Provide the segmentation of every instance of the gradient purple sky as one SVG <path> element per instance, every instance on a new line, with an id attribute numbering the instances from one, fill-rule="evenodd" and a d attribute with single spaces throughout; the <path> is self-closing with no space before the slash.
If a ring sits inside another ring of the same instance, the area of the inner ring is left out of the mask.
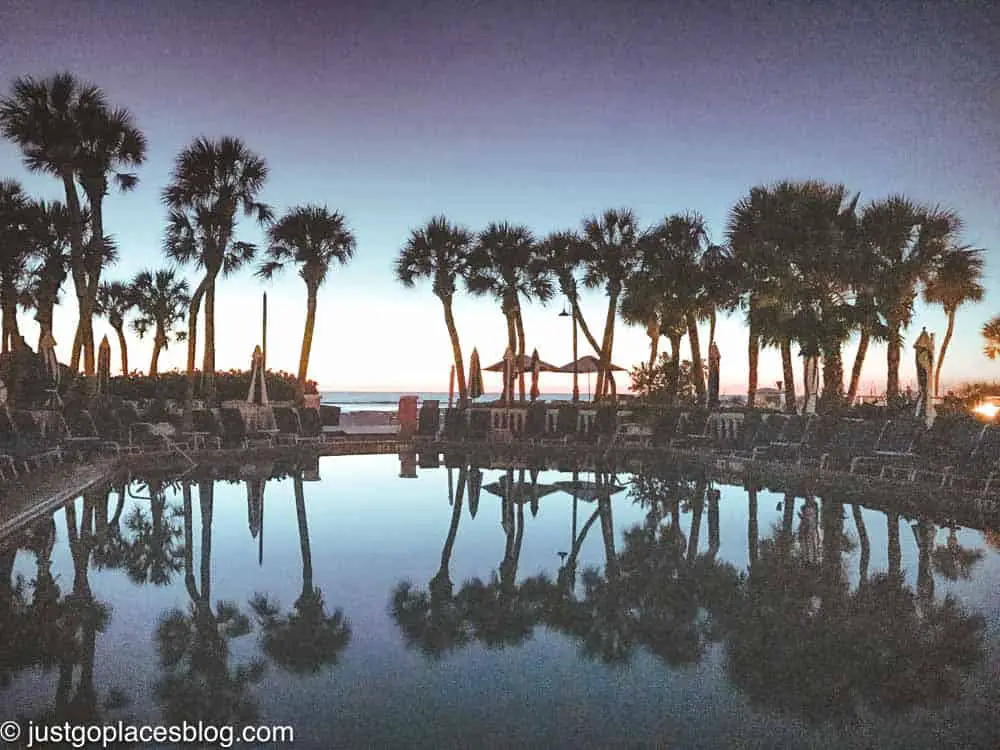
<path id="1" fill-rule="evenodd" d="M 106 277 L 127 278 L 143 267 L 160 266 L 165 213 L 158 200 L 176 154 L 196 136 L 237 135 L 268 160 L 272 173 L 262 197 L 279 211 L 303 202 L 325 203 L 345 214 L 359 241 L 355 261 L 335 274 L 321 293 L 311 375 L 330 389 L 446 389 L 450 350 L 439 304 L 427 288 L 403 290 L 393 282 L 391 263 L 411 230 L 437 212 L 477 230 L 493 219 L 527 224 L 538 234 L 579 225 L 581 218 L 609 207 L 631 206 L 645 225 L 687 208 L 705 214 L 715 240 L 721 240 L 727 211 L 752 185 L 784 178 L 841 181 L 868 201 L 894 192 L 957 209 L 966 221 L 965 242 L 988 249 L 987 301 L 961 310 L 942 382 L 1000 377 L 1000 365 L 984 358 L 978 329 L 1000 306 L 997 253 L 1000 241 L 1000 15 L 992 3 L 807 3 L 527 2 L 97 2 L 8 0 L 0 9 L 0 77 L 5 91 L 18 75 L 44 76 L 66 69 L 105 88 L 113 104 L 130 107 L 150 142 L 137 191 L 108 198 L 106 224 L 121 245 L 122 261 Z M 246 366 L 258 338 L 261 283 L 246 270 L 221 285 L 218 301 L 218 366 Z M 295 273 L 267 285 L 270 303 L 269 365 L 293 371 L 297 365 L 304 311 L 304 287 Z M 494 302 L 461 298 L 455 309 L 466 358 L 476 344 L 485 360 L 500 358 L 506 337 L 503 317 Z M 524 312 L 529 347 L 557 365 L 571 360 L 569 328 L 558 301 Z M 742 320 L 734 316 L 719 327 L 724 392 L 745 389 L 746 343 Z M 18 178 L 37 196 L 60 197 L 55 179 L 26 175 L 15 146 L 0 142 L 0 176 Z M 649 351 L 643 331 L 619 327 L 614 360 L 629 367 Z M 867 359 L 862 389 L 884 384 L 885 349 L 876 346 Z M 906 350 L 922 324 L 943 336 L 944 314 L 919 305 Z M 67 356 L 76 314 L 67 307 L 55 327 L 61 357 Z M 778 354 L 770 350 L 761 359 L 761 385 L 781 378 Z M 603 297 L 594 294 L 583 309 L 596 329 L 603 319 Z M 133 367 L 147 368 L 151 341 L 132 346 Z M 161 361 L 161 369 L 183 364 L 182 346 L 174 346 Z M 542 388 L 566 391 L 569 380 L 555 375 Z M 916 381 L 909 355 L 902 370 L 903 383 Z M 241 238 L 260 242 L 260 230 L 245 225 Z"/>

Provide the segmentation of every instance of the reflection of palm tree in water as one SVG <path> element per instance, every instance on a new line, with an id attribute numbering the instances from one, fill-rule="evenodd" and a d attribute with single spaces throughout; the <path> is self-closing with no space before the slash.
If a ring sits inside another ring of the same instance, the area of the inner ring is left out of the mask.
<path id="1" fill-rule="evenodd" d="M 965 548 L 958 540 L 958 527 L 951 523 L 946 544 L 937 546 L 933 552 L 934 569 L 949 581 L 964 580 L 971 579 L 972 571 L 976 564 L 982 559 L 984 554 L 982 550 Z"/>
<path id="2" fill-rule="evenodd" d="M 175 609 L 162 614 L 156 633 L 157 648 L 164 673 L 157 682 L 155 692 L 166 722 L 176 724 L 201 720 L 215 724 L 252 722 L 257 717 L 257 707 L 249 689 L 263 676 L 263 663 L 252 662 L 229 671 L 229 640 L 248 634 L 251 628 L 249 620 L 233 603 L 217 602 L 214 612 L 211 605 L 211 565 L 214 486 L 212 480 L 199 481 L 199 499 L 201 520 L 200 575 L 196 580 L 194 569 L 193 508 L 190 481 L 182 484 L 184 527 L 184 563 L 185 583 L 191 602 L 188 613 Z"/>
<path id="3" fill-rule="evenodd" d="M 458 531 L 466 486 L 469 485 L 470 503 L 475 488 L 467 481 L 469 474 L 464 466 L 459 468 L 457 489 L 453 495 L 452 469 L 448 468 L 449 488 L 449 497 L 452 507 L 450 524 L 442 550 L 439 569 L 429 583 L 427 593 L 413 586 L 410 581 L 401 581 L 393 591 L 391 607 L 392 615 L 409 645 L 418 647 L 426 656 L 437 658 L 468 643 L 469 635 L 467 624 L 453 594 L 453 586 L 450 576 L 450 561 Z"/>
<path id="4" fill-rule="evenodd" d="M 262 627 L 262 643 L 265 653 L 283 668 L 292 673 L 316 673 L 326 664 L 336 664 L 342 652 L 348 645 L 351 635 L 350 626 L 341 609 L 336 609 L 332 616 L 327 616 L 322 591 L 314 586 L 310 542 L 302 473 L 297 470 L 293 475 L 293 481 L 302 565 L 302 590 L 290 613 L 281 616 L 279 606 L 262 594 L 257 594 L 250 603 Z"/>

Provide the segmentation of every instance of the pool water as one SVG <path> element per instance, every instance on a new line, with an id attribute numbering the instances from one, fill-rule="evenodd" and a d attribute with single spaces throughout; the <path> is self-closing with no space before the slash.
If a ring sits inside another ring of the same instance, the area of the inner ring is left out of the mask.
<path id="1" fill-rule="evenodd" d="M 9 540 L 0 554 L 0 717 L 34 722 L 259 724 L 294 728 L 294 747 L 1000 747 L 1000 535 L 844 504 L 836 496 L 803 498 L 727 485 L 669 471 L 646 475 L 439 467 L 404 478 L 394 455 L 321 458 L 319 470 L 263 481 L 271 467 L 252 467 L 241 480 L 134 481 L 81 498 Z"/>

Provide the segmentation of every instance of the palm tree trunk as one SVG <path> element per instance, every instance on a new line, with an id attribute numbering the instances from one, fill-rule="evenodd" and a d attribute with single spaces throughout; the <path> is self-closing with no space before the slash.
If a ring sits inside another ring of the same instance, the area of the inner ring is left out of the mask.
<path id="1" fill-rule="evenodd" d="M 839 343 L 823 348 L 823 379 L 822 400 L 827 411 L 839 409 L 843 401 L 844 396 L 843 385 L 843 365 L 842 352 Z"/>
<path id="2" fill-rule="evenodd" d="M 18 332 L 16 317 L 16 293 L 11 280 L 4 278 L 2 288 L 0 292 L 0 310 L 2 310 L 2 343 L 0 351 L 6 353 L 14 349 L 14 342 Z"/>
<path id="3" fill-rule="evenodd" d="M 194 549 L 193 534 L 193 507 L 190 480 L 182 480 L 183 524 L 184 548 L 183 546 L 185 579 L 185 587 L 192 602 L 197 602 L 200 598 L 195 582 L 193 558 Z"/>
<path id="4" fill-rule="evenodd" d="M 571 305 L 573 314 L 576 319 L 579 329 L 593 349 L 595 354 L 599 357 L 601 353 L 601 348 L 586 322 L 575 298 L 571 298 Z"/>
<path id="5" fill-rule="evenodd" d="M 201 513 L 201 553 L 200 566 L 201 600 L 208 605 L 211 601 L 211 559 L 212 537 L 212 526 L 214 506 L 214 480 L 199 480 L 199 497 Z"/>
<path id="6" fill-rule="evenodd" d="M 462 509 L 465 480 L 465 470 L 463 466 L 460 471 L 458 492 L 454 500 L 452 516 L 447 536 L 442 549 L 439 571 L 434 578 L 438 581 L 445 581 L 450 580 L 450 560 L 457 534 Z"/>
<path id="7" fill-rule="evenodd" d="M 518 348 L 517 352 L 520 372 L 519 375 L 519 396 L 521 401 L 524 401 L 526 397 L 526 379 L 525 381 L 526 355 L 525 348 L 526 348 L 524 327 L 519 303 L 515 300 L 515 319 L 518 342 Z"/>
<path id="8" fill-rule="evenodd" d="M 650 318 L 647 324 L 647 334 L 650 339 L 650 357 L 648 365 L 650 372 L 655 368 L 658 355 L 659 340 L 661 333 L 659 321 L 659 315 Z"/>
<path id="9" fill-rule="evenodd" d="M 216 406 L 215 367 L 215 284 L 218 271 L 212 274 L 205 293 L 205 334 L 203 364 L 203 395 L 207 406 L 212 407 Z"/>
<path id="10" fill-rule="evenodd" d="M 715 337 L 717 321 L 717 312 L 715 307 L 713 306 L 710 311 L 709 322 L 709 351 L 715 342 Z"/>
<path id="11" fill-rule="evenodd" d="M 127 344 L 122 326 L 116 326 L 114 329 L 117 335 L 118 341 L 120 348 L 120 352 L 122 375 L 127 377 L 129 373 L 128 364 Z"/>
<path id="12" fill-rule="evenodd" d="M 780 349 L 782 362 L 785 409 L 786 413 L 794 414 L 796 411 L 796 396 L 791 341 L 789 337 L 783 337 L 780 342 Z"/>
<path id="13" fill-rule="evenodd" d="M 87 287 L 86 297 L 87 309 L 86 314 L 82 319 L 82 342 L 85 364 L 85 371 L 90 375 L 94 374 L 95 356 L 95 345 L 93 329 L 93 320 L 99 289 L 104 253 L 103 208 L 104 184 L 97 189 L 85 190 L 91 210 L 91 252 L 87 254 L 85 265 L 86 269 Z"/>
<path id="14" fill-rule="evenodd" d="M 193 401 L 195 393 L 195 375 L 197 332 L 197 321 L 202 299 L 209 281 L 208 275 L 206 275 L 195 290 L 190 300 L 189 306 L 187 346 L 187 379 L 185 397 L 184 420 L 184 426 L 186 430 L 191 430 L 193 422 Z"/>
<path id="15" fill-rule="evenodd" d="M 849 388 L 846 400 L 848 406 L 852 405 L 857 397 L 862 369 L 869 345 L 870 339 L 870 332 L 866 329 L 862 329 L 860 335 L 859 344 L 857 352 L 854 360 Z"/>
<path id="16" fill-rule="evenodd" d="M 751 309 L 749 325 L 748 344 L 748 362 L 749 372 L 748 377 L 747 408 L 751 409 L 754 408 L 758 381 L 758 368 L 760 344 L 759 337 L 753 318 L 753 310 Z"/>
<path id="17" fill-rule="evenodd" d="M 617 302 L 618 296 L 615 292 L 609 296 L 609 304 L 601 350 L 594 396 L 595 401 L 600 400 L 604 393 L 605 383 L 609 369 L 611 357 L 611 348 L 613 344 L 613 335 L 614 323 L 617 310 Z"/>
<path id="18" fill-rule="evenodd" d="M 948 322 L 946 332 L 942 342 L 935 371 L 933 392 L 936 399 L 939 396 L 940 376 L 945 355 L 953 334 L 955 319 L 957 308 L 953 307 L 945 309 L 948 318 Z"/>
<path id="19" fill-rule="evenodd" d="M 852 513 L 855 523 L 860 545 L 859 566 L 859 586 L 864 586 L 867 580 L 870 555 L 870 542 L 860 506 L 855 503 L 852 506 Z"/>
<path id="20" fill-rule="evenodd" d="M 898 580 L 901 575 L 901 552 L 899 528 L 899 523 L 900 517 L 898 512 L 892 511 L 886 512 L 888 541 L 887 545 L 888 553 L 888 572 L 894 583 Z"/>
<path id="21" fill-rule="evenodd" d="M 668 335 L 671 347 L 671 366 L 667 381 L 667 390 L 668 404 L 672 405 L 676 403 L 678 395 L 681 351 L 680 353 L 682 335 L 673 332 Z"/>
<path id="22" fill-rule="evenodd" d="M 751 568 L 757 563 L 758 557 L 759 532 L 758 513 L 758 490 L 755 486 L 751 486 L 748 490 L 748 547 L 749 563 Z"/>
<path id="23" fill-rule="evenodd" d="M 304 392 L 311 349 L 314 333 L 314 329 L 317 305 L 317 295 L 318 285 L 314 283 L 307 283 L 307 311 L 299 364 L 295 396 L 297 405 L 302 406 L 304 402 Z"/>
<path id="24" fill-rule="evenodd" d="M 156 377 L 158 374 L 158 360 L 165 341 L 165 336 L 161 328 L 158 324 L 154 340 L 154 344 L 149 372 L 150 377 Z"/>
<path id="25" fill-rule="evenodd" d="M 899 395 L 899 373 L 901 350 L 901 323 L 896 320 L 890 320 L 888 325 L 889 331 L 889 337 L 887 349 L 887 372 L 886 395 L 887 404 Z"/>
<path id="26" fill-rule="evenodd" d="M 54 301 L 40 295 L 37 304 L 35 319 L 39 326 L 39 335 L 38 342 L 39 348 L 41 343 L 47 336 L 52 334 L 54 313 Z"/>
<path id="27" fill-rule="evenodd" d="M 691 522 L 688 540 L 688 544 L 686 562 L 689 567 L 693 565 L 696 559 L 698 550 L 701 524 L 704 511 L 704 502 L 705 498 L 706 484 L 704 480 L 699 480 L 694 497 L 691 503 L 692 511 Z"/>
<path id="28" fill-rule="evenodd" d="M 304 495 L 303 478 L 301 472 L 296 472 L 293 478 L 293 485 L 300 544 L 300 552 L 302 563 L 302 596 L 308 596 L 314 591 L 311 555 L 311 549 Z"/>
<path id="29" fill-rule="evenodd" d="M 445 320 L 453 352 L 460 402 L 464 405 L 468 399 L 468 391 L 465 377 L 463 357 L 458 334 L 453 315 L 452 306 L 452 297 L 442 295 L 441 300 L 443 305 Z"/>
<path id="30" fill-rule="evenodd" d="M 82 343 L 80 325 L 83 319 L 86 305 L 86 275 L 84 263 L 83 232 L 82 214 L 78 195 L 75 184 L 75 175 L 70 171 L 61 175 L 64 187 L 67 208 L 69 215 L 69 236 L 71 251 L 70 260 L 71 274 L 77 299 L 80 320 L 77 327 L 77 334 L 72 350 L 70 367 L 73 372 L 78 372 Z"/>
<path id="31" fill-rule="evenodd" d="M 616 552 L 612 512 L 610 499 L 605 497 L 598 500 L 598 509 L 600 513 L 601 528 L 606 564 L 606 578 L 609 582 L 617 579 L 618 563 Z"/>
<path id="32" fill-rule="evenodd" d="M 692 376 L 698 404 L 703 405 L 706 399 L 706 387 L 703 368 L 697 320 L 693 313 L 685 313 L 692 359 Z"/>
<path id="33" fill-rule="evenodd" d="M 709 491 L 708 498 L 708 522 L 709 548 L 707 554 L 709 560 L 713 562 L 716 558 L 721 545 L 720 537 L 719 494 L 715 489 Z"/>

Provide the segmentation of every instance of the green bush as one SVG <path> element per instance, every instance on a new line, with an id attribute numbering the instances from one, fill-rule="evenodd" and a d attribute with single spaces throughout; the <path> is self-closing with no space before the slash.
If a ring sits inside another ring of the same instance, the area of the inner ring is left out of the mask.
<path id="1" fill-rule="evenodd" d="M 183 401 L 186 391 L 187 374 L 174 370 L 153 377 L 134 373 L 128 376 L 112 378 L 109 383 L 109 394 L 127 400 L 168 400 Z M 215 377 L 217 398 L 221 401 L 246 399 L 250 385 L 251 372 L 243 370 L 230 370 L 225 372 L 217 372 Z M 285 371 L 269 371 L 266 375 L 267 388 L 269 400 L 278 401 L 289 401 L 294 399 L 296 376 Z M 196 372 L 195 399 L 202 399 L 203 380 L 200 372 Z M 318 394 L 317 383 L 312 380 L 306 380 L 305 394 Z"/>

